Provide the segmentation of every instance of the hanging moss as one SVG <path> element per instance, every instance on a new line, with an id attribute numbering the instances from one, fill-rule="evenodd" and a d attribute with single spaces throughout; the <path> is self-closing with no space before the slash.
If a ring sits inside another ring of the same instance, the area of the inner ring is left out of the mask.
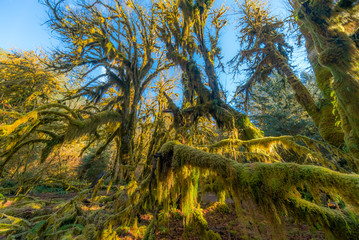
<path id="1" fill-rule="evenodd" d="M 300 163 L 309 163 L 328 167 L 329 168 L 344 172 L 358 172 L 359 168 L 359 160 L 337 148 L 333 147 L 326 143 L 303 136 L 281 136 L 279 137 L 266 137 L 245 141 L 237 139 L 226 139 L 209 146 L 200 146 L 199 149 L 207 150 L 211 152 L 218 152 L 219 149 L 228 149 L 232 152 L 236 152 L 239 158 L 236 161 L 248 162 L 248 160 L 253 159 L 249 162 L 286 162 L 290 161 Z M 283 150 L 287 153 L 293 152 L 298 155 L 291 158 L 293 159 L 286 159 L 287 154 L 282 155 Z M 241 147 L 243 147 L 249 152 L 245 153 L 237 150 Z M 344 165 L 340 166 L 339 161 L 345 161 Z"/>
<path id="2" fill-rule="evenodd" d="M 292 163 L 276 163 L 270 164 L 260 163 L 242 164 L 226 158 L 217 154 L 208 153 L 186 146 L 171 142 L 162 146 L 161 153 L 167 158 L 161 157 L 160 162 L 165 161 L 168 167 L 166 172 L 157 172 L 157 174 L 164 176 L 169 176 L 171 172 L 178 174 L 185 169 L 191 168 L 208 169 L 214 172 L 218 175 L 219 179 L 224 181 L 234 199 L 236 206 L 240 208 L 241 204 L 241 200 L 250 199 L 262 210 L 271 222 L 280 222 L 280 212 L 284 212 L 298 220 L 304 220 L 314 225 L 318 223 L 327 231 L 335 236 L 340 229 L 341 234 L 349 237 L 345 239 L 348 239 L 358 233 L 358 219 L 357 215 L 359 212 L 359 177 L 355 174 L 345 174 L 336 172 L 322 167 L 305 165 L 300 165 Z M 321 206 L 320 203 L 304 200 L 296 189 L 306 185 L 311 195 L 316 199 L 320 198 L 318 195 L 322 192 L 340 196 L 347 205 L 355 214 L 344 213 Z M 189 184 L 179 179 L 180 184 Z M 176 184 L 166 185 L 170 188 Z M 164 182 L 168 179 L 162 178 Z M 183 185 L 180 189 L 184 189 Z"/>
<path id="3" fill-rule="evenodd" d="M 51 153 L 54 148 L 58 145 L 62 144 L 64 142 L 65 136 L 63 135 L 61 136 L 57 136 L 52 139 L 53 140 L 48 140 L 45 147 L 43 148 L 41 152 L 40 163 L 44 163 L 48 157 Z"/>
<path id="4" fill-rule="evenodd" d="M 202 211 L 199 209 L 191 209 L 191 219 L 188 224 L 187 227 L 191 230 L 196 229 L 194 230 L 198 231 L 199 237 L 200 235 L 203 239 L 206 235 L 207 229 L 208 228 L 208 224 L 206 220 L 203 215 Z"/>
<path id="5" fill-rule="evenodd" d="M 91 240 L 96 240 L 97 231 L 96 228 L 95 224 L 89 224 L 88 226 L 87 224 L 84 230 L 84 235 L 86 239 Z"/>
<path id="6" fill-rule="evenodd" d="M 95 132 L 99 126 L 100 126 L 107 123 L 114 122 L 119 122 L 121 118 L 120 114 L 114 111 L 102 111 L 104 112 L 97 113 L 83 120 L 75 120 L 71 121 L 68 128 L 66 132 L 66 140 L 72 140 L 76 138 L 78 138 L 84 135 L 85 134 L 90 134 Z"/>

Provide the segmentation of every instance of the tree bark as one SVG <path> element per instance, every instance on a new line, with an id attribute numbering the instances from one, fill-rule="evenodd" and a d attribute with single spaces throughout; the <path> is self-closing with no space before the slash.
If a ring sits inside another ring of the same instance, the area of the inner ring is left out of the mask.
<path id="1" fill-rule="evenodd" d="M 324 67 L 328 68 L 332 74 L 334 78 L 332 85 L 335 94 L 341 120 L 342 127 L 344 131 L 344 139 L 347 147 L 355 156 L 359 156 L 359 70 L 358 66 L 359 58 L 359 50 L 356 46 L 354 41 L 340 27 L 333 24 L 333 20 L 330 19 L 333 11 L 331 2 L 323 3 L 320 1 L 311 1 L 310 3 L 306 1 L 296 0 L 296 5 L 300 11 L 298 16 L 310 33 L 312 37 L 314 45 L 319 55 L 318 61 Z"/>
<path id="2" fill-rule="evenodd" d="M 316 103 L 308 90 L 301 81 L 297 77 L 289 66 L 286 59 L 283 59 L 283 57 L 279 57 L 277 61 L 281 70 L 286 75 L 288 83 L 290 84 L 295 93 L 296 99 L 301 106 L 305 109 L 308 114 L 312 119 L 318 130 L 322 138 L 329 143 L 334 146 L 339 147 L 343 147 L 344 143 L 344 134 L 341 128 L 336 125 L 336 119 L 333 113 L 333 105 L 329 99 L 324 99 L 319 106 L 317 103 Z M 328 87 L 324 83 L 321 85 L 323 88 L 322 92 L 328 92 L 328 89 L 324 89 L 324 87 Z M 320 69 L 317 65 L 316 69 L 319 69 L 325 73 L 325 69 Z M 325 76 L 328 74 L 321 73 Z M 317 75 L 319 75 L 319 72 L 317 70 Z M 330 92 L 326 95 L 330 96 Z"/>

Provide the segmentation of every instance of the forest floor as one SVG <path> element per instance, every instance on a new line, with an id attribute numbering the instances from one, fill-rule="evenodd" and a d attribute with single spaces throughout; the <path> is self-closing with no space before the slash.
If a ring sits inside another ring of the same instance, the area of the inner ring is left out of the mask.
<path id="1" fill-rule="evenodd" d="M 279 226 L 274 226 L 269 222 L 264 217 L 260 212 L 254 212 L 254 218 L 249 217 L 250 215 L 249 211 L 244 211 L 239 218 L 235 209 L 234 203 L 231 199 L 227 199 L 226 203 L 229 208 L 225 208 L 217 202 L 217 198 L 214 194 L 208 193 L 203 196 L 202 199 L 201 206 L 203 210 L 204 216 L 208 223 L 208 229 L 220 234 L 221 238 L 224 240 L 246 240 L 253 239 L 257 240 L 261 239 L 265 240 L 278 239 L 278 237 L 283 237 L 280 239 L 297 240 L 314 240 L 327 239 L 324 233 L 306 225 L 294 223 L 292 219 L 285 217 L 282 220 L 284 224 L 279 228 Z M 160 227 L 157 233 L 157 239 L 183 239 L 184 230 L 183 221 L 180 217 L 172 216 L 168 224 L 168 228 Z M 201 239 L 195 232 L 186 235 L 186 239 L 196 240 Z"/>
<path id="2" fill-rule="evenodd" d="M 211 230 L 219 234 L 223 240 L 230 239 L 234 240 L 249 239 L 277 239 L 280 235 L 282 239 L 305 240 L 317 240 L 326 239 L 325 234 L 307 225 L 295 223 L 292 219 L 283 216 L 281 227 L 271 225 L 269 221 L 265 219 L 259 211 L 251 212 L 249 210 L 242 213 L 239 218 L 236 212 L 233 201 L 227 198 L 226 205 L 219 204 L 214 194 L 209 193 L 202 196 L 201 202 L 201 206 L 204 216 L 208 223 L 208 230 Z M 30 199 L 47 202 L 42 208 L 37 207 L 37 203 L 24 205 L 22 203 L 18 208 L 14 208 L 17 203 L 11 200 L 0 202 L 0 213 L 4 213 L 10 215 L 23 218 L 29 220 L 37 216 L 50 214 L 54 212 L 58 204 L 69 201 L 75 197 L 78 193 L 73 192 L 63 193 L 50 192 L 44 193 L 29 194 Z M 164 212 L 159 214 L 159 225 L 156 233 L 157 239 L 183 239 L 185 235 L 187 239 L 200 239 L 195 229 L 192 231 L 184 231 L 183 216 L 181 212 L 177 210 L 163 217 Z M 148 226 L 152 218 L 152 214 L 144 214 L 139 217 L 136 229 L 124 227 L 116 230 L 121 239 L 141 239 L 147 226 Z M 81 207 L 85 212 L 98 211 L 102 206 L 94 206 L 85 202 Z M 98 195 L 106 195 L 106 191 L 101 191 Z M 0 235 L 0 239 L 5 239 L 4 236 Z"/>

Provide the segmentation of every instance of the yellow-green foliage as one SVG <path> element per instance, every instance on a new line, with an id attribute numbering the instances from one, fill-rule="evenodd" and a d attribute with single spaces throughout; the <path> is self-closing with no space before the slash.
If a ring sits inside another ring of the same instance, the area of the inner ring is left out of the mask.
<path id="1" fill-rule="evenodd" d="M 43 143 L 40 161 L 42 164 L 55 148 L 61 145 L 66 140 L 68 141 L 78 139 L 86 134 L 94 134 L 100 126 L 110 123 L 119 121 L 119 114 L 114 111 L 104 111 L 95 113 L 90 115 L 84 114 L 82 115 L 65 105 L 54 103 L 46 104 L 24 115 L 18 115 L 14 123 L 0 126 L 0 136 L 4 136 L 4 151 L 0 155 L 5 159 L 0 162 L 0 174 L 1 174 L 5 166 L 18 151 L 24 147 L 36 144 Z"/>
<path id="2" fill-rule="evenodd" d="M 99 192 L 101 186 L 102 186 L 104 180 L 103 179 L 102 177 L 95 186 L 93 190 L 92 196 L 91 197 L 91 201 L 95 201 L 97 197 L 98 193 L 98 190 Z"/>
<path id="3" fill-rule="evenodd" d="M 178 191 L 191 187 L 192 182 L 184 182 L 182 178 L 169 179 L 175 183 L 168 185 L 166 183 L 172 173 L 176 176 L 185 176 L 189 177 L 192 173 L 187 173 L 188 169 L 208 169 L 216 173 L 219 180 L 223 181 L 223 184 L 233 197 L 237 208 L 241 208 L 241 201 L 251 199 L 266 215 L 273 224 L 280 221 L 279 215 L 283 213 L 287 214 L 298 220 L 305 221 L 314 225 L 319 224 L 327 231 L 337 237 L 339 236 L 349 239 L 359 232 L 358 220 L 359 206 L 359 177 L 355 174 L 344 174 L 323 167 L 306 165 L 300 165 L 293 163 L 256 163 L 242 164 L 217 154 L 207 153 L 187 146 L 169 142 L 163 146 L 161 150 L 162 156 L 158 165 L 166 164 L 166 171 L 158 171 L 157 174 L 161 176 L 159 180 L 165 181 L 159 184 L 167 187 L 166 191 L 171 192 L 173 187 L 179 185 Z M 347 205 L 347 209 L 351 214 L 327 208 L 320 205 L 319 201 L 321 193 L 326 193 L 332 196 L 340 196 Z M 315 200 L 311 201 L 303 199 L 298 190 L 307 188 Z M 193 199 L 196 200 L 196 195 L 192 195 Z"/>
<path id="4" fill-rule="evenodd" d="M 100 201 L 94 201 L 89 205 L 83 204 L 84 200 L 89 194 L 89 190 L 84 190 L 78 194 L 72 199 L 66 202 L 58 203 L 39 201 L 35 199 L 31 201 L 27 200 L 18 200 L 14 199 L 14 203 L 8 207 L 0 210 L 0 223 L 4 228 L 0 232 L 0 236 L 6 234 L 12 237 L 19 236 L 19 239 L 59 239 L 97 240 L 104 239 L 120 239 L 116 231 L 112 229 L 113 223 L 118 225 L 120 215 L 118 213 L 108 209 L 106 210 L 99 206 Z M 144 236 L 144 226 L 138 227 L 136 222 L 132 226 L 133 234 L 137 237 Z M 26 210 L 23 216 L 18 213 L 10 210 L 18 209 L 22 210 Z M 33 211 L 30 218 L 27 216 L 30 208 L 40 208 Z M 45 210 L 47 205 L 52 205 L 53 207 L 49 212 L 40 210 Z M 21 217 L 14 217 L 4 214 L 5 211 Z M 116 193 L 111 197 L 116 198 Z"/>
<path id="5" fill-rule="evenodd" d="M 88 226 L 87 224 L 84 230 L 84 235 L 86 239 L 91 240 L 96 240 L 97 231 L 96 230 L 96 225 L 94 224 L 89 224 Z"/>
<path id="6" fill-rule="evenodd" d="M 25 220 L 20 218 L 7 215 L 3 213 L 1 214 L 0 223 L 0 235 L 9 234 L 16 232 L 27 230 L 30 228 L 30 224 L 29 222 Z"/>
<path id="7" fill-rule="evenodd" d="M 151 209 L 153 202 L 151 202 L 149 197 L 148 186 L 150 182 L 150 176 L 149 176 L 143 180 L 140 185 L 138 185 L 135 189 L 131 189 L 131 185 L 130 187 L 132 194 L 129 196 L 122 191 L 118 191 L 115 195 L 115 199 L 119 200 L 115 207 L 118 214 L 106 220 L 106 223 L 118 223 L 125 226 L 131 226 L 136 220 L 137 222 L 136 215 L 140 209 L 144 209 L 148 208 Z"/>
<path id="8" fill-rule="evenodd" d="M 49 62 L 48 56 L 42 52 L 38 54 L 33 51 L 28 51 L 6 52 L 0 51 L 0 90 L 1 94 L 0 99 L 1 112 L 6 113 L 0 117 L 5 122 L 14 117 L 14 113 L 19 113 L 23 114 L 32 110 L 40 104 L 44 104 L 51 101 L 55 94 L 61 90 L 61 75 L 49 70 L 46 66 Z"/>
<path id="9" fill-rule="evenodd" d="M 188 225 L 189 228 L 192 228 L 198 231 L 199 235 L 203 237 L 206 235 L 207 227 L 208 229 L 208 224 L 206 220 L 203 215 L 202 211 L 199 209 L 192 209 L 191 212 L 191 217 L 190 221 Z"/>
<path id="10" fill-rule="evenodd" d="M 7 136 L 11 134 L 14 131 L 21 125 L 27 123 L 31 123 L 36 121 L 34 120 L 37 120 L 38 115 L 37 111 L 33 111 L 26 114 L 20 118 L 16 120 L 13 124 L 5 125 L 0 126 L 0 136 Z"/>

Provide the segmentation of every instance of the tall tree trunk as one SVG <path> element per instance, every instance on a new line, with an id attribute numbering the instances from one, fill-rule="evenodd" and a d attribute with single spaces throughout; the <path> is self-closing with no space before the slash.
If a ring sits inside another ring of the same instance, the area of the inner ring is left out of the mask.
<path id="1" fill-rule="evenodd" d="M 305 1 L 297 0 L 296 2 L 300 11 L 298 16 L 310 33 L 312 37 L 314 45 L 319 55 L 319 63 L 330 70 L 334 78 L 332 85 L 337 101 L 342 127 L 344 131 L 344 139 L 348 148 L 355 156 L 359 156 L 359 70 L 358 66 L 359 58 L 359 50 L 356 46 L 354 41 L 338 26 L 334 25 L 333 20 L 331 20 L 333 9 L 331 1 L 324 3 L 321 1 Z"/>
<path id="2" fill-rule="evenodd" d="M 320 133 L 324 140 L 328 141 L 331 144 L 338 147 L 344 147 L 344 132 L 342 128 L 336 123 L 339 117 L 340 117 L 338 111 L 335 111 L 333 104 L 335 100 L 332 94 L 333 89 L 332 86 L 333 76 L 331 72 L 328 68 L 322 66 L 318 61 L 319 55 L 309 30 L 306 27 L 301 20 L 297 19 L 296 21 L 302 34 L 305 39 L 305 45 L 309 61 L 311 65 L 315 75 L 317 85 L 323 95 L 323 99 L 320 100 L 319 109 L 320 114 L 316 124 Z M 292 2 L 294 9 L 299 7 L 298 2 Z"/>
<path id="3" fill-rule="evenodd" d="M 309 60 L 315 75 L 317 85 L 323 95 L 323 99 L 321 99 L 319 109 L 319 120 L 317 125 L 319 132 L 323 138 L 331 144 L 337 147 L 344 147 L 344 132 L 342 128 L 336 124 L 338 115 L 335 114 L 333 103 L 335 100 L 331 94 L 333 90 L 331 86 L 331 82 L 333 81 L 333 76 L 329 69 L 324 67 L 319 63 L 318 58 L 318 54 L 316 50 L 312 39 L 308 31 L 303 27 L 301 29 L 306 41 L 306 48 L 308 55 Z"/>
<path id="4" fill-rule="evenodd" d="M 120 140 L 120 146 L 119 157 L 120 167 L 122 175 L 122 179 L 126 182 L 129 182 L 133 177 L 134 171 L 130 168 L 134 167 L 133 156 L 133 150 L 135 133 L 136 121 L 136 113 L 131 113 L 130 115 L 125 118 L 123 123 L 122 123 L 120 132 L 119 136 Z"/>
<path id="5" fill-rule="evenodd" d="M 116 184 L 121 180 L 120 177 L 120 169 L 119 162 L 120 154 L 119 156 L 120 150 L 120 143 L 119 138 L 115 138 L 116 149 L 116 153 L 114 162 L 111 174 L 111 180 Z"/>
<path id="6" fill-rule="evenodd" d="M 323 99 L 320 105 L 317 104 L 308 90 L 298 77 L 294 73 L 289 65 L 288 66 L 287 60 L 282 57 L 278 57 L 277 61 L 281 70 L 285 75 L 289 84 L 290 84 L 295 93 L 296 99 L 301 106 L 305 109 L 308 114 L 312 119 L 318 130 L 322 138 L 329 143 L 334 146 L 339 147 L 343 147 L 344 143 L 344 135 L 342 129 L 336 125 L 336 119 L 333 113 L 333 106 L 330 99 Z M 317 65 L 315 70 L 321 70 L 323 75 L 319 76 L 319 71 L 316 72 L 318 77 L 327 77 L 327 73 L 324 68 L 320 69 Z M 320 90 L 328 92 L 328 89 L 323 89 L 328 86 L 326 86 L 324 80 Z M 280 56 L 277 52 L 276 56 Z M 328 95 L 330 98 L 330 91 Z M 275 52 L 276 50 L 272 50 Z M 319 80 L 323 80 L 322 78 Z"/>

